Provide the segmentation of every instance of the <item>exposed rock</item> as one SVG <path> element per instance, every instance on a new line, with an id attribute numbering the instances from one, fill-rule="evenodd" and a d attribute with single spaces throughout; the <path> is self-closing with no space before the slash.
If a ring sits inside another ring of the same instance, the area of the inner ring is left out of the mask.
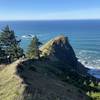
<path id="1" fill-rule="evenodd" d="M 51 60 L 55 60 L 56 59 L 66 63 L 67 64 L 73 66 L 77 66 L 77 59 L 73 49 L 70 44 L 67 37 L 65 37 L 63 35 L 59 36 L 51 40 L 39 49 L 44 52 L 42 53 L 48 55 Z"/>
<path id="2" fill-rule="evenodd" d="M 60 61 L 69 66 L 71 67 L 69 68 L 72 68 L 72 71 L 73 69 L 77 71 L 81 74 L 87 75 L 88 73 L 87 74 L 88 68 L 84 67 L 84 65 L 83 65 L 79 62 L 78 61 L 74 51 L 70 43 L 69 42 L 68 37 L 66 37 L 62 35 L 60 36 L 59 36 L 51 40 L 42 46 L 40 49 L 42 52 L 42 56 L 46 56 L 44 55 L 48 56 L 48 58 L 52 61 Z M 64 65 L 63 67 L 65 67 Z"/>

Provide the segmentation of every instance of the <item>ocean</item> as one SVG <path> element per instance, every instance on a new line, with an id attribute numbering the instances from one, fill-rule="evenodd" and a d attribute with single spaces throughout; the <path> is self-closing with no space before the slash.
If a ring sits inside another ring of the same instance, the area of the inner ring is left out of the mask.
<path id="1" fill-rule="evenodd" d="M 100 68 L 100 20 L 58 20 L 54 20 L 50 21 L 0 21 L 0 29 L 2 29 L 7 25 L 9 25 L 11 29 L 13 29 L 18 37 L 18 38 L 22 39 L 21 45 L 26 52 L 27 48 L 27 47 L 31 39 L 29 36 L 30 35 L 37 35 L 41 42 L 45 43 L 46 42 L 54 37 L 58 36 L 62 34 L 68 37 L 71 44 L 79 60 L 80 61 L 88 67 L 91 68 Z"/>

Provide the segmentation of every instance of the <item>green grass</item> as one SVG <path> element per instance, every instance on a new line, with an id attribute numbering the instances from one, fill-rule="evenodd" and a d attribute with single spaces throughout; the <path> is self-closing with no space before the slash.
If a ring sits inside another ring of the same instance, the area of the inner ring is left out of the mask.
<path id="1" fill-rule="evenodd" d="M 0 100 L 14 100 L 20 96 L 23 92 L 24 88 L 24 84 L 22 87 L 21 82 L 22 81 L 16 74 L 16 67 L 18 63 L 18 61 L 14 63 L 5 67 L 4 69 L 0 71 Z"/>
<path id="2" fill-rule="evenodd" d="M 94 98 L 92 99 L 95 100 L 100 100 L 100 92 L 96 93 L 92 92 L 90 95 L 90 97 Z"/>
<path id="3" fill-rule="evenodd" d="M 94 86 L 93 82 L 91 85 L 91 87 L 95 87 L 95 88 L 99 89 L 99 91 L 97 92 L 95 92 L 87 93 L 88 97 L 89 96 L 94 100 L 100 100 L 100 82 L 98 85 L 99 86 Z"/>
<path id="4" fill-rule="evenodd" d="M 89 100 L 89 99 L 82 90 L 72 85 L 72 82 L 71 84 L 67 83 L 64 83 L 60 82 L 60 79 L 59 82 L 57 77 L 54 77 L 58 75 L 58 73 L 61 73 L 61 70 L 58 68 L 63 65 L 63 64 L 56 62 L 51 62 L 39 61 L 33 62 L 35 61 L 31 62 L 30 62 L 24 65 L 26 69 L 23 73 L 23 74 L 26 78 L 28 83 L 32 84 L 32 86 L 33 88 L 30 89 L 34 90 L 34 88 L 38 89 L 38 88 L 42 91 L 41 87 L 40 86 L 42 85 L 44 89 L 45 88 L 47 89 L 46 92 L 47 93 L 55 91 L 57 94 L 60 93 L 62 94 L 64 91 L 68 97 L 69 98 L 76 98 L 74 99 L 77 100 Z M 23 93 L 25 92 L 26 85 L 22 84 L 23 79 L 21 77 L 16 75 L 16 71 L 18 66 L 17 66 L 20 62 L 20 60 L 17 61 L 11 64 L 6 66 L 5 68 L 0 71 L 0 100 L 21 100 L 18 98 L 23 97 Z M 91 93 L 91 97 L 95 99 L 93 100 L 100 100 L 95 98 L 99 98 L 100 93 Z M 28 69 L 30 67 L 36 68 L 36 72 L 33 71 Z M 54 98 L 59 100 L 59 97 L 56 98 Z M 43 95 L 42 95 L 43 97 L 45 96 Z M 52 78 L 49 77 L 51 76 Z M 49 87 L 44 87 L 47 86 Z M 53 88 L 48 88 L 51 87 Z M 63 92 L 60 91 L 62 90 Z M 82 92 L 79 91 L 81 90 Z M 58 88 L 56 89 L 54 88 Z M 41 82 L 41 85 L 40 84 Z M 59 91 L 58 89 L 59 88 Z"/>

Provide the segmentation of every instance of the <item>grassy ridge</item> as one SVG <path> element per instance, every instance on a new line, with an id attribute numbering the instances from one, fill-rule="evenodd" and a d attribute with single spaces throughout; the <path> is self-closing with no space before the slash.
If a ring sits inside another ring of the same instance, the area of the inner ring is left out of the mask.
<path id="1" fill-rule="evenodd" d="M 0 100 L 14 100 L 19 97 L 20 97 L 20 96 L 23 92 L 24 88 L 24 84 L 22 87 L 21 83 L 22 79 L 16 75 L 16 66 L 18 65 L 19 61 L 14 62 L 13 64 L 7 65 L 4 69 L 0 71 Z"/>
<path id="2" fill-rule="evenodd" d="M 89 98 L 81 91 L 80 93 L 80 89 L 79 89 L 72 85 L 65 83 L 61 82 L 58 78 L 51 78 L 47 76 L 49 75 L 44 74 L 45 71 L 46 73 L 46 66 L 48 70 L 48 68 L 50 68 L 53 70 L 55 70 L 56 69 L 52 69 L 53 68 L 53 64 L 47 65 L 43 61 L 37 62 L 38 61 L 34 62 L 34 61 L 32 62 L 26 61 L 20 65 L 20 60 L 17 61 L 11 64 L 6 66 L 4 69 L 0 71 L 0 100 L 47 100 L 49 97 L 49 100 L 83 100 L 89 100 Z M 34 67 L 38 69 L 37 70 L 33 70 Z M 20 73 L 17 73 L 18 69 L 20 69 L 19 72 Z M 48 74 L 52 74 L 52 71 L 51 72 Z M 43 70 L 43 68 L 44 69 L 44 73 Z M 43 73 L 39 73 L 42 72 L 43 72 Z M 45 65 L 45 69 L 44 67 Z M 22 70 L 23 68 L 23 72 Z"/>

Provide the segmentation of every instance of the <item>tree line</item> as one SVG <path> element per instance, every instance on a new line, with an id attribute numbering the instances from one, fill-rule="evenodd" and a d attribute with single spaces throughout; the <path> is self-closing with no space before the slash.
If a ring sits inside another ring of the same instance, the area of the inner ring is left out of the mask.
<path id="1" fill-rule="evenodd" d="M 18 36 L 15 36 L 15 32 L 13 30 L 12 31 L 8 25 L 0 32 L 0 64 L 5 63 L 11 63 L 24 56 L 25 58 L 25 55 L 29 58 L 33 59 L 31 58 L 39 59 L 40 57 L 40 53 L 39 46 L 41 45 L 41 41 L 40 43 L 38 38 L 36 37 L 38 36 L 34 36 L 31 41 L 30 45 L 28 47 L 27 53 L 25 54 L 23 49 L 21 48 L 20 44 L 21 40 L 16 37 Z"/>

